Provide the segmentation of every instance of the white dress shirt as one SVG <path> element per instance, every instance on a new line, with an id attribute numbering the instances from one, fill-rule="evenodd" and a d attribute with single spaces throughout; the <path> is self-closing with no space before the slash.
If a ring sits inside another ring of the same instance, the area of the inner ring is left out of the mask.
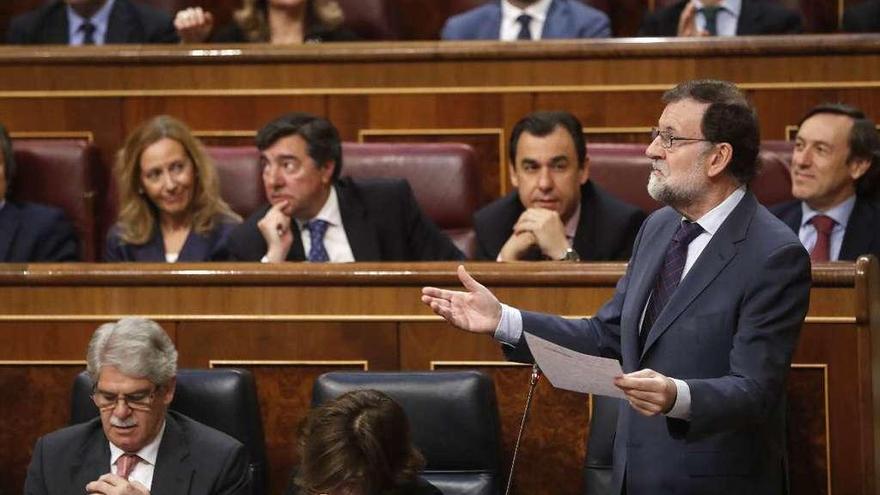
<path id="1" fill-rule="evenodd" d="M 163 423 L 158 435 L 152 441 L 137 452 L 131 452 L 139 456 L 140 460 L 135 466 L 131 472 L 128 479 L 131 481 L 136 481 L 151 489 L 159 448 L 167 423 Z M 127 453 L 108 441 L 111 455 L 110 460 L 110 472 L 116 475 L 116 463 L 121 456 Z"/>
<path id="2" fill-rule="evenodd" d="M 722 202 L 696 221 L 704 230 L 690 243 L 682 276 L 682 280 L 687 274 L 714 235 L 745 195 L 745 188 L 743 187 L 734 191 Z M 502 315 L 494 335 L 495 339 L 507 345 L 515 345 L 522 336 L 522 315 L 518 309 L 502 304 Z M 682 380 L 671 377 L 675 383 L 677 388 L 676 402 L 666 416 L 682 419 L 689 419 L 691 402 L 689 386 Z M 647 306 L 647 302 L 642 311 L 640 326 Z"/>
<path id="3" fill-rule="evenodd" d="M 319 212 L 313 219 L 325 220 L 328 224 L 323 241 L 330 262 L 355 262 L 351 247 L 344 228 L 340 211 L 338 197 L 335 187 L 331 187 L 327 200 Z M 304 251 L 307 260 L 311 245 L 311 238 L 307 226 L 308 222 L 296 219 L 295 221 L 300 231 Z"/>
<path id="4" fill-rule="evenodd" d="M 529 25 L 529 29 L 533 40 L 540 40 L 543 29 L 552 0 L 540 0 L 529 6 L 524 9 L 521 9 L 511 4 L 506 0 L 501 0 L 501 15 L 500 40 L 505 41 L 516 41 L 521 29 L 521 25 L 517 20 L 522 14 L 526 14 L 532 17 Z"/>
<path id="5" fill-rule="evenodd" d="M 801 242 L 810 253 L 815 246 L 817 239 L 817 232 L 810 220 L 817 215 L 823 214 L 832 218 L 836 222 L 830 235 L 829 244 L 829 261 L 838 261 L 847 225 L 855 204 L 856 196 L 854 195 L 843 202 L 836 206 L 825 211 L 814 210 L 802 201 L 802 216 L 801 223 L 798 234 Z"/>

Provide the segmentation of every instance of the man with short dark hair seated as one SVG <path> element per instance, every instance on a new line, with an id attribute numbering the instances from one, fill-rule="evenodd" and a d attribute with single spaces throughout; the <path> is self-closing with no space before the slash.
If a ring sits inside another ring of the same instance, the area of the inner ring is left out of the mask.
<path id="1" fill-rule="evenodd" d="M 97 45 L 119 43 L 175 43 L 179 41 L 170 15 L 135 0 L 53 0 L 40 7 L 17 16 L 10 21 L 5 42 L 12 44 L 52 44 L 75 45 Z"/>
<path id="2" fill-rule="evenodd" d="M 880 256 L 880 208 L 874 196 L 880 176 L 880 140 L 873 121 L 861 111 L 851 106 L 842 104 L 822 104 L 811 109 L 800 122 L 791 161 L 792 194 L 796 200 L 772 207 L 771 211 L 792 228 L 810 253 L 813 261 L 855 260 L 859 255 L 872 254 Z"/>
<path id="3" fill-rule="evenodd" d="M 256 140 L 263 172 L 262 178 L 268 202 L 231 233 L 228 243 L 229 253 L 235 260 L 272 262 L 291 261 L 334 262 L 375 261 L 417 261 L 458 260 L 464 257 L 452 242 L 419 208 L 409 184 L 403 179 L 363 179 L 339 178 L 343 164 L 341 141 L 337 130 L 327 119 L 305 113 L 290 113 L 275 119 L 259 131 Z"/>
<path id="4" fill-rule="evenodd" d="M 61 209 L 27 202 L 13 202 L 8 200 L 9 192 L 14 186 L 17 167 L 9 136 L 5 128 L 0 124 L 0 262 L 34 262 L 75 261 L 79 260 L 78 240 L 73 225 L 66 219 Z"/>
<path id="5" fill-rule="evenodd" d="M 168 409 L 174 396 L 177 370 L 177 352 L 171 340 L 159 325 L 148 319 L 126 318 L 100 326 L 92 336 L 87 353 L 88 371 L 95 384 L 92 397 L 101 417 L 50 433 L 37 441 L 27 475 L 24 492 L 28 495 L 66 495 L 72 493 L 111 495 L 142 495 L 150 493 L 184 495 L 251 495 L 251 485 L 248 452 L 240 442 L 225 434 Z"/>
<path id="6" fill-rule="evenodd" d="M 533 260 L 603 261 L 628 259 L 638 230 L 645 216 L 641 210 L 612 196 L 589 180 L 589 160 L 580 122 L 569 112 L 535 112 L 523 118 L 514 126 L 509 143 L 509 170 L 512 184 L 517 190 L 479 210 L 474 217 L 478 258 L 502 261 Z"/>
<path id="7" fill-rule="evenodd" d="M 447 19 L 441 34 L 442 40 L 482 40 L 525 41 L 549 39 L 605 38 L 611 36 L 611 27 L 609 18 L 604 12 L 585 4 L 580 0 L 493 0 Z"/>

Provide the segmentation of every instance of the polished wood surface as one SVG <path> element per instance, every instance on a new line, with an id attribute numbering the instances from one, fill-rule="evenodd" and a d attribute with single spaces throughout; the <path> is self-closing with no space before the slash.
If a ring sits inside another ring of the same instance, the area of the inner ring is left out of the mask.
<path id="1" fill-rule="evenodd" d="M 35 136 L 90 132 L 108 165 L 127 133 L 142 121 L 162 112 L 180 117 L 213 143 L 240 143 L 283 111 L 301 110 L 328 116 L 338 127 L 344 141 L 463 141 L 476 146 L 488 201 L 509 190 L 504 168 L 509 130 L 521 116 L 536 109 L 567 109 L 581 118 L 588 136 L 595 141 L 645 142 L 662 109 L 661 93 L 682 80 L 694 78 L 719 78 L 735 81 L 748 91 L 761 117 L 763 139 L 787 139 L 805 110 L 824 101 L 841 101 L 855 104 L 877 119 L 880 113 L 880 35 L 815 35 L 795 37 L 742 37 L 730 39 L 627 39 L 550 41 L 525 44 L 490 42 L 348 43 L 282 47 L 268 45 L 48 47 L 0 47 L 0 117 L 14 134 Z"/>
<path id="2" fill-rule="evenodd" d="M 525 397 L 528 368 L 504 361 L 499 346 L 490 339 L 457 331 L 431 313 L 418 299 L 423 285 L 458 287 L 454 263 L 358 263 L 325 265 L 297 264 L 12 264 L 0 265 L 0 389 L 8 394 L 24 389 L 28 400 L 2 401 L 0 414 L 11 419 L 0 426 L 0 442 L 11 447 L 0 456 L 0 491 L 19 492 L 35 438 L 66 424 L 71 379 L 82 366 L 87 340 L 98 324 L 132 314 L 156 318 L 171 335 L 180 352 L 180 367 L 198 368 L 236 366 L 255 372 L 267 437 L 272 493 L 280 493 L 295 458 L 296 427 L 307 410 L 312 382 L 319 372 L 337 369 L 399 370 L 480 369 L 494 377 L 499 400 L 505 463 L 509 459 Z M 877 339 L 870 338 L 880 319 L 880 276 L 876 263 L 832 263 L 815 266 L 810 312 L 803 328 L 789 382 L 789 448 L 794 494 L 872 494 L 876 485 L 878 386 Z M 626 265 L 617 263 L 581 264 L 547 263 L 512 264 L 466 263 L 467 268 L 503 300 L 521 308 L 574 316 L 592 315 L 611 294 Z M 578 493 L 589 413 L 589 398 L 556 390 L 542 384 L 535 406 L 541 413 L 532 416 L 515 481 L 516 493 Z"/>

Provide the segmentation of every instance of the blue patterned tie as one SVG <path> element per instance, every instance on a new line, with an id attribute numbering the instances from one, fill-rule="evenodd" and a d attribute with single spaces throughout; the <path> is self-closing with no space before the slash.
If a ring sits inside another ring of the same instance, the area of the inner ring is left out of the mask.
<path id="1" fill-rule="evenodd" d="M 710 36 L 717 36 L 717 19 L 718 13 L 724 8 L 720 6 L 706 6 L 699 10 L 701 11 L 705 19 L 705 29 Z"/>
<path id="2" fill-rule="evenodd" d="M 663 265 L 659 273 L 650 301 L 646 310 L 639 337 L 639 344 L 640 352 L 644 347 L 645 343 L 655 321 L 680 283 L 687 256 L 688 245 L 704 230 L 699 224 L 685 220 L 681 224 L 673 236 L 666 252 Z"/>
<path id="3" fill-rule="evenodd" d="M 311 244 L 308 256 L 308 260 L 311 262 L 329 262 L 329 257 L 324 245 L 323 241 L 328 225 L 329 225 L 327 221 L 315 219 L 307 223 L 307 227 L 310 234 Z"/>
<path id="4" fill-rule="evenodd" d="M 79 29 L 83 34 L 82 45 L 94 45 L 95 43 L 94 35 L 97 27 L 88 20 L 86 20 L 80 25 Z"/>

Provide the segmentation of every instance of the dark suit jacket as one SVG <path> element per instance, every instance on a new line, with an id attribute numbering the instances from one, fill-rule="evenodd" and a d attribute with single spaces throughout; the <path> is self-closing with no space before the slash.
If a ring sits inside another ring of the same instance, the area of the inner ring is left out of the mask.
<path id="1" fill-rule="evenodd" d="M 553 0 L 547 14 L 542 32 L 541 39 L 596 38 L 608 37 L 611 35 L 609 18 L 603 12 L 583 4 L 578 0 Z M 449 18 L 442 29 L 441 38 L 445 40 L 498 40 L 500 36 L 501 18 L 501 0 L 495 0 Z"/>
<path id="2" fill-rule="evenodd" d="M 809 300 L 811 260 L 795 235 L 759 203 L 749 191 L 720 227 L 659 315 L 648 335 L 644 350 L 639 351 L 639 323 L 669 243 L 680 222 L 680 214 L 667 206 L 649 216 L 638 234 L 633 255 L 612 299 L 591 319 L 571 320 L 523 311 L 523 330 L 577 351 L 619 359 L 625 373 L 647 368 L 687 382 L 691 396 L 690 421 L 658 416 L 644 417 L 622 402 L 614 445 L 614 493 L 621 493 L 625 475 L 627 494 L 692 493 L 770 495 L 785 491 L 785 430 L 784 409 L 785 381 Z M 515 347 L 506 349 L 510 358 L 531 359 L 524 337 Z"/>
<path id="3" fill-rule="evenodd" d="M 226 261 L 229 257 L 226 245 L 229 236 L 237 224 L 218 219 L 214 229 L 203 236 L 191 230 L 179 254 L 178 261 L 183 262 L 218 261 Z M 104 261 L 111 262 L 125 262 L 129 261 L 144 262 L 166 262 L 164 242 L 160 227 L 156 223 L 153 230 L 153 234 L 147 243 L 140 245 L 127 244 L 119 238 L 119 229 L 115 226 L 108 232 L 104 255 Z"/>
<path id="4" fill-rule="evenodd" d="M 880 31 L 880 0 L 868 0 L 846 8 L 843 15 L 842 28 L 843 32 L 876 32 Z"/>
<path id="5" fill-rule="evenodd" d="M 152 494 L 199 495 L 250 495 L 251 485 L 247 450 L 240 442 L 225 434 L 195 421 L 177 412 L 169 411 L 166 415 L 166 427 L 157 458 L 151 490 Z M 25 495 L 67 495 L 85 492 L 86 484 L 109 472 L 110 454 L 108 441 L 102 429 L 100 417 L 90 421 L 64 428 L 44 436 L 37 441 L 27 473 L 24 491 Z"/>
<path id="6" fill-rule="evenodd" d="M 130 0 L 116 0 L 109 17 L 105 43 L 175 43 L 179 41 L 170 15 L 141 3 Z M 65 3 L 61 0 L 56 0 L 48 4 L 15 17 L 10 22 L 7 34 L 7 44 L 69 44 L 69 27 Z"/>
<path id="7" fill-rule="evenodd" d="M 584 261 L 626 260 L 630 256 L 634 239 L 645 216 L 641 210 L 610 195 L 590 181 L 581 186 L 581 214 L 573 243 L 573 247 Z M 476 259 L 495 260 L 504 244 L 513 233 L 513 226 L 525 209 L 515 191 L 491 203 L 474 214 L 474 225 L 477 245 Z M 533 259 L 543 259 L 537 256 Z"/>
<path id="8" fill-rule="evenodd" d="M 344 177 L 335 184 L 343 224 L 355 261 L 423 261 L 460 260 L 464 257 L 447 236 L 439 230 L 418 206 L 408 183 L 401 179 L 386 179 L 354 180 Z M 266 254 L 267 245 L 257 226 L 257 222 L 266 214 L 271 205 L 266 204 L 233 231 L 229 237 L 228 246 L 232 259 L 244 261 L 258 261 Z M 306 257 L 299 231 L 294 227 L 294 243 L 287 257 L 287 261 L 304 261 Z"/>
<path id="9" fill-rule="evenodd" d="M 66 218 L 60 209 L 32 203 L 13 203 L 8 200 L 0 212 L 0 262 L 31 262 L 76 261 L 80 259 L 77 235 L 72 225 Z"/>
<path id="10" fill-rule="evenodd" d="M 880 255 L 880 206 L 869 200 L 857 196 L 855 204 L 846 227 L 839 255 L 839 260 L 853 261 L 861 255 L 868 254 Z M 802 207 L 800 201 L 796 200 L 776 205 L 769 209 L 784 222 L 798 235 L 802 218 Z"/>
<path id="11" fill-rule="evenodd" d="M 742 0 L 740 15 L 738 19 L 736 35 L 747 35 L 794 34 L 801 33 L 803 29 L 800 14 L 772 1 L 756 0 Z M 646 14 L 639 32 L 639 36 L 663 36 L 672 37 L 677 36 L 679 18 L 689 0 L 682 0 L 677 3 Z"/>
<path id="12" fill-rule="evenodd" d="M 356 34 L 349 30 L 344 28 L 331 29 L 321 26 L 310 27 L 304 38 L 304 42 L 334 42 L 357 41 L 361 40 Z M 237 23 L 232 22 L 217 29 L 210 37 L 209 41 L 216 43 L 248 43 L 250 42 L 245 33 Z"/>

